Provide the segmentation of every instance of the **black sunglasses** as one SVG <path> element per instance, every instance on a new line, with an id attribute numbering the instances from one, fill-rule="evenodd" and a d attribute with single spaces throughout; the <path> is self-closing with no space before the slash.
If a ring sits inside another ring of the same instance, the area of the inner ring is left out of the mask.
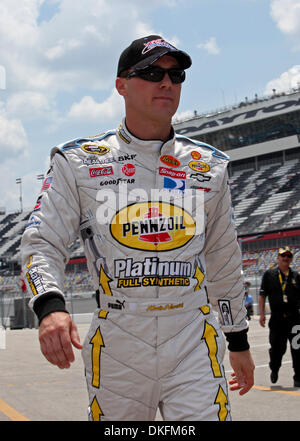
<path id="1" fill-rule="evenodd" d="M 167 73 L 173 84 L 177 84 L 182 83 L 185 79 L 185 70 L 177 68 L 165 69 L 158 66 L 152 66 L 144 69 L 136 70 L 130 72 L 127 76 L 127 78 L 138 77 L 142 78 L 144 80 L 154 82 L 158 82 L 162 81 L 166 73 Z"/>
<path id="2" fill-rule="evenodd" d="M 282 257 L 286 257 L 291 258 L 294 256 L 290 253 L 284 253 L 279 255 Z"/>

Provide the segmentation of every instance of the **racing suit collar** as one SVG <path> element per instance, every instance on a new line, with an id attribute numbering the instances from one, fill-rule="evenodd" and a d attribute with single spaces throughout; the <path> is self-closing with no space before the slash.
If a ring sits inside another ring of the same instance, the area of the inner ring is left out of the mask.
<path id="1" fill-rule="evenodd" d="M 164 146 L 173 144 L 175 141 L 175 132 L 172 126 L 171 127 L 170 136 L 168 140 L 164 142 L 164 141 L 153 139 L 155 140 L 144 140 L 137 137 L 132 134 L 129 130 L 126 125 L 126 120 L 124 117 L 122 121 L 117 130 L 117 132 L 120 138 L 128 144 L 132 142 L 135 144 L 142 146 L 146 148 L 149 147 L 149 151 L 155 142 L 156 143 L 161 143 L 161 148 Z"/>

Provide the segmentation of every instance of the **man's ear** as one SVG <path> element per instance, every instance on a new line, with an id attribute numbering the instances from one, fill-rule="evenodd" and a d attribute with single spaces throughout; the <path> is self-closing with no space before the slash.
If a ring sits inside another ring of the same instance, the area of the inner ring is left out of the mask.
<path id="1" fill-rule="evenodd" d="M 124 97 L 127 95 L 127 80 L 125 78 L 117 77 L 115 82 L 116 88 L 119 94 Z"/>

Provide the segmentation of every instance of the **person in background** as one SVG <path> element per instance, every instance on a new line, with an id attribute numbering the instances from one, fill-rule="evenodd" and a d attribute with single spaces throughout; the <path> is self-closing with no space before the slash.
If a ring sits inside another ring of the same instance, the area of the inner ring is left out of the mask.
<path id="1" fill-rule="evenodd" d="M 269 365 L 271 370 L 270 377 L 272 383 L 276 383 L 278 379 L 278 375 L 282 360 L 287 348 L 287 343 L 289 340 L 293 364 L 294 376 L 293 375 L 294 387 L 300 387 L 300 346 L 297 342 L 297 335 L 300 331 L 300 316 L 299 312 L 300 304 L 300 275 L 290 267 L 293 257 L 293 251 L 288 247 L 284 247 L 279 249 L 278 253 L 277 266 L 266 271 L 263 276 L 261 286 L 259 300 L 260 326 L 265 327 L 266 318 L 265 313 L 265 304 L 267 297 L 269 302 L 271 315 L 269 321 L 269 339 L 270 345 L 269 354 L 270 360 Z"/>
<path id="2" fill-rule="evenodd" d="M 251 320 L 251 316 L 253 315 L 253 299 L 251 295 L 250 294 L 249 289 L 251 285 L 252 284 L 248 281 L 246 281 L 245 284 L 245 295 L 244 302 L 247 312 L 247 319 L 250 320 Z"/>

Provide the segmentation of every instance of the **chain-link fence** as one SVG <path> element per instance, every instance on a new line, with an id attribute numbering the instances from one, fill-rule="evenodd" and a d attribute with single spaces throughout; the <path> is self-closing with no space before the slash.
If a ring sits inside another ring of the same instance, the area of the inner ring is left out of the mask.
<path id="1" fill-rule="evenodd" d="M 0 323 L 1 327 L 5 329 L 9 327 L 13 329 L 32 328 L 37 327 L 37 321 L 34 314 L 28 305 L 29 301 L 29 298 L 24 296 L 22 297 L 12 297 L 11 292 L 6 292 L 2 290 L 0 293 Z"/>
<path id="2" fill-rule="evenodd" d="M 6 329 L 7 328 L 13 329 L 32 328 L 38 328 L 38 320 L 34 312 L 30 309 L 28 305 L 30 298 L 25 295 L 16 296 L 11 292 L 3 290 L 0 290 L 0 328 Z M 90 292 L 85 292 L 67 293 L 65 296 L 67 310 L 72 316 L 91 314 L 94 312 L 96 305 L 95 292 L 88 291 Z"/>

